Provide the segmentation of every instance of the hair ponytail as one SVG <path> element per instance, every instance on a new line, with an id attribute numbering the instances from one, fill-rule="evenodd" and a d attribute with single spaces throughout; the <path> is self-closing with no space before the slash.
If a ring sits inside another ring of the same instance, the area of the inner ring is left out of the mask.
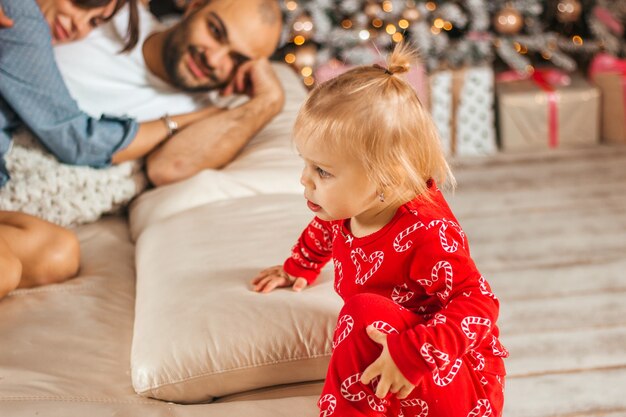
<path id="1" fill-rule="evenodd" d="M 417 62 L 418 58 L 417 50 L 408 43 L 398 43 L 391 54 L 389 56 L 387 60 L 387 70 L 392 74 L 401 74 L 409 71 L 412 63 Z"/>

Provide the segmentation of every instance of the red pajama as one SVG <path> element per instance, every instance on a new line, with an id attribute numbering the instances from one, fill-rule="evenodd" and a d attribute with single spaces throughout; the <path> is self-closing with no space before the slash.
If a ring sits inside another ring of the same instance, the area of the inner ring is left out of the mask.
<path id="1" fill-rule="evenodd" d="M 289 274 L 306 278 L 311 284 L 324 266 L 332 257 L 335 265 L 335 289 L 346 303 L 339 315 L 333 342 L 334 349 L 322 395 L 319 401 L 320 416 L 386 416 L 423 417 L 430 416 L 463 417 L 500 416 L 502 412 L 505 370 L 503 360 L 508 354 L 498 340 L 497 318 L 500 304 L 470 258 L 467 240 L 439 190 L 432 184 L 431 191 L 432 201 L 416 199 L 400 207 L 392 220 L 381 230 L 365 237 L 354 237 L 349 230 L 349 220 L 327 222 L 316 217 L 301 235 L 284 267 Z M 416 387 L 406 400 L 398 400 L 392 393 L 380 400 L 374 395 L 376 380 L 367 386 L 359 382 L 361 373 L 380 356 L 382 346 L 372 341 L 364 330 L 370 324 L 386 334 L 391 357 L 402 373 Z"/>

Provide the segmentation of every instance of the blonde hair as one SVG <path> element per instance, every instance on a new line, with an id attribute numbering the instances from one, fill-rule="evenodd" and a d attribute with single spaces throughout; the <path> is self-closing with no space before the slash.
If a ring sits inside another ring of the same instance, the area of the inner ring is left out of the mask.
<path id="1" fill-rule="evenodd" d="M 454 185 L 454 179 L 441 149 L 439 137 L 428 110 L 422 106 L 413 88 L 397 75 L 408 71 L 411 63 L 417 60 L 416 50 L 407 44 L 398 44 L 388 59 L 386 68 L 379 66 L 360 66 L 322 84 L 313 90 L 300 111 L 294 127 L 294 137 L 303 140 L 315 140 L 331 152 L 345 152 L 359 161 L 372 182 L 382 191 L 391 187 L 395 188 L 397 197 L 404 203 L 422 195 L 427 198 L 428 180 L 433 179 L 441 186 L 447 182 Z"/>

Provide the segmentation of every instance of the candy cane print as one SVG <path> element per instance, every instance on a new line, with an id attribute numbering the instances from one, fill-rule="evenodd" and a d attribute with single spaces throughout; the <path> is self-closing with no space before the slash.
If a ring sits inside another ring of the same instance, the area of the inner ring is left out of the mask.
<path id="1" fill-rule="evenodd" d="M 437 295 L 443 302 L 448 297 L 451 291 L 453 282 L 453 273 L 452 268 L 450 263 L 446 261 L 440 261 L 431 269 L 431 275 L 430 279 L 426 278 L 415 280 L 418 284 L 429 287 L 433 285 L 434 282 L 438 281 L 439 277 L 439 272 L 443 269 L 445 276 L 445 284 L 446 288 L 445 291 L 436 293 Z"/>
<path id="2" fill-rule="evenodd" d="M 486 417 L 491 416 L 492 412 L 491 405 L 487 399 L 480 399 L 475 407 L 470 412 L 466 417 Z"/>
<path id="3" fill-rule="evenodd" d="M 368 395 L 367 400 L 369 405 L 372 410 L 379 412 L 384 412 L 386 408 L 387 401 L 384 399 L 379 399 L 373 395 Z"/>
<path id="4" fill-rule="evenodd" d="M 508 357 L 509 353 L 507 349 L 502 346 L 495 335 L 492 335 L 492 341 L 490 345 L 491 345 L 493 354 L 496 356 L 503 357 Z"/>
<path id="5" fill-rule="evenodd" d="M 461 328 L 463 332 L 467 338 L 473 341 L 471 344 L 472 346 L 478 342 L 477 337 L 477 332 L 473 331 L 469 326 L 482 326 L 487 327 L 487 332 L 491 327 L 491 320 L 485 318 L 473 316 L 467 316 L 462 320 L 461 324 Z"/>
<path id="6" fill-rule="evenodd" d="M 420 351 L 423 358 L 429 363 L 435 366 L 433 370 L 433 380 L 436 385 L 441 386 L 445 386 L 452 382 L 452 381 L 458 372 L 463 361 L 458 357 L 455 361 L 447 375 L 443 378 L 440 374 L 439 371 L 444 369 L 450 362 L 448 354 L 437 349 L 432 345 L 428 343 L 424 343 Z M 435 360 L 435 358 L 439 359 L 443 363 L 438 366 Z"/>
<path id="7" fill-rule="evenodd" d="M 443 301 L 447 299 L 452 289 L 453 279 L 453 275 L 452 268 L 450 263 L 446 261 L 439 261 L 433 268 L 431 272 L 431 277 L 433 281 L 437 280 L 440 270 L 443 269 L 445 274 L 445 283 L 446 287 L 445 291 L 441 292 L 437 292 L 437 296 Z"/>
<path id="8" fill-rule="evenodd" d="M 333 414 L 335 410 L 336 406 L 336 399 L 334 395 L 330 394 L 326 394 L 319 399 L 318 403 L 318 407 L 320 410 L 320 417 L 327 417 Z M 321 407 L 326 404 L 325 408 Z"/>
<path id="9" fill-rule="evenodd" d="M 492 298 L 497 301 L 497 298 L 488 288 L 487 282 L 483 276 L 479 277 L 480 292 L 484 295 Z"/>
<path id="10" fill-rule="evenodd" d="M 391 298 L 395 303 L 399 304 L 404 303 L 410 300 L 414 296 L 414 292 L 410 291 L 407 285 L 403 284 L 402 286 L 395 286 L 392 292 Z"/>
<path id="11" fill-rule="evenodd" d="M 361 373 L 357 373 L 344 380 L 341 385 L 341 389 L 340 390 L 342 395 L 346 400 L 354 402 L 362 400 L 366 398 L 366 393 L 362 390 L 355 394 L 351 393 L 349 390 L 352 386 L 360 382 Z"/>
<path id="12" fill-rule="evenodd" d="M 439 324 L 445 324 L 447 319 L 446 316 L 440 313 L 436 313 L 434 316 L 433 320 L 428 323 L 427 326 L 428 327 L 434 327 L 438 325 Z"/>
<path id="13" fill-rule="evenodd" d="M 469 350 L 469 355 L 473 357 L 476 362 L 478 362 L 478 363 L 473 369 L 477 371 L 481 371 L 483 370 L 485 365 L 485 361 L 484 356 L 480 353 L 474 350 Z"/>
<path id="14" fill-rule="evenodd" d="M 399 333 L 394 327 L 387 323 L 383 321 L 376 321 L 371 324 L 375 329 L 376 329 L 387 335 L 392 333 L 397 334 Z"/>
<path id="15" fill-rule="evenodd" d="M 411 399 L 409 400 L 401 400 L 400 405 L 402 408 L 402 414 L 404 414 L 404 409 L 412 407 L 420 407 L 419 413 L 411 415 L 406 417 L 427 417 L 429 413 L 429 409 L 428 405 L 424 400 L 420 399 Z"/>
<path id="16" fill-rule="evenodd" d="M 335 330 L 335 335 L 342 328 L 341 326 L 345 324 L 345 328 L 341 332 L 334 340 L 332 346 L 333 350 L 350 334 L 354 326 L 354 322 L 353 318 L 349 315 L 345 315 L 340 317 Z"/>
<path id="17" fill-rule="evenodd" d="M 440 242 L 442 247 L 446 252 L 451 253 L 456 252 L 458 248 L 458 243 L 455 239 L 447 237 L 446 232 L 449 225 L 455 228 L 459 233 L 459 234 L 463 240 L 464 234 L 460 228 L 456 223 L 444 219 L 440 220 L 435 220 L 431 221 L 427 227 L 429 229 L 439 224 L 439 234 Z M 464 247 L 464 243 L 462 242 L 462 243 Z"/>
<path id="18" fill-rule="evenodd" d="M 442 387 L 450 384 L 460 369 L 462 362 L 461 358 L 457 358 L 454 363 L 447 375 L 444 377 L 440 376 L 438 368 L 433 370 L 433 380 L 435 384 Z"/>
<path id="19" fill-rule="evenodd" d="M 450 363 L 448 354 L 437 349 L 433 345 L 429 343 L 424 343 L 421 348 L 420 352 L 425 361 L 435 366 L 434 368 L 443 369 Z M 442 364 L 438 366 L 435 360 L 435 358 L 442 362 Z"/>
<path id="20" fill-rule="evenodd" d="M 404 245 L 401 245 L 401 241 L 409 235 L 419 229 L 425 226 L 420 220 L 414 224 L 410 226 L 397 235 L 394 241 L 393 246 L 397 253 L 403 252 L 407 250 L 412 246 L 413 242 L 412 240 L 408 240 Z"/>
<path id="21" fill-rule="evenodd" d="M 303 267 L 309 269 L 315 269 L 317 266 L 317 264 L 311 261 L 305 260 L 299 253 L 294 250 L 292 253 L 291 257 L 296 261 Z"/>
<path id="22" fill-rule="evenodd" d="M 498 375 L 497 374 L 496 378 L 498 382 L 499 382 L 501 386 L 501 390 L 504 395 L 505 391 L 505 383 L 503 379 Z"/>
<path id="23" fill-rule="evenodd" d="M 317 247 L 322 250 L 328 251 L 332 250 L 332 240 L 328 231 L 325 227 L 314 219 L 311 223 L 312 227 L 322 232 L 322 238 L 324 242 L 324 245 L 317 239 L 315 235 L 311 236 L 315 241 Z"/>
<path id="24" fill-rule="evenodd" d="M 356 268 L 356 274 L 355 283 L 362 285 L 379 269 L 383 261 L 384 255 L 383 251 L 376 251 L 371 254 L 368 258 L 364 252 L 361 248 L 355 248 L 351 253 L 351 258 Z M 360 277 L 361 271 L 361 266 L 359 261 L 356 256 L 357 254 L 363 261 L 371 263 L 375 262 L 372 267 L 364 276 Z"/>
<path id="25" fill-rule="evenodd" d="M 341 290 L 341 283 L 343 279 L 343 273 L 342 266 L 341 262 L 333 258 L 333 262 L 335 270 L 335 282 L 334 287 L 337 294 L 341 295 L 340 288 Z"/>

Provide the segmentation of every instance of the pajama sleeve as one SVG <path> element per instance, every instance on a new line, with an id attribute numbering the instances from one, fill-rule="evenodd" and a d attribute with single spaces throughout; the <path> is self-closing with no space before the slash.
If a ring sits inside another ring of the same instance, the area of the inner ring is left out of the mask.
<path id="1" fill-rule="evenodd" d="M 310 285 L 316 279 L 324 265 L 331 259 L 332 253 L 332 227 L 331 223 L 315 217 L 305 229 L 292 249 L 291 255 L 284 263 L 284 270 L 289 274 L 296 277 L 304 277 Z"/>
<path id="2" fill-rule="evenodd" d="M 422 286 L 427 294 L 436 297 L 443 307 L 431 317 L 427 317 L 428 321 L 406 331 L 388 336 L 388 344 L 391 356 L 405 377 L 416 386 L 425 375 L 431 374 L 437 385 L 446 385 L 456 373 L 461 363 L 461 357 L 479 345 L 487 337 L 494 338 L 492 331 L 495 325 L 499 310 L 499 303 L 478 271 L 469 255 L 469 250 L 464 234 L 456 223 L 446 220 L 435 220 L 425 229 L 413 249 L 409 279 Z"/>

